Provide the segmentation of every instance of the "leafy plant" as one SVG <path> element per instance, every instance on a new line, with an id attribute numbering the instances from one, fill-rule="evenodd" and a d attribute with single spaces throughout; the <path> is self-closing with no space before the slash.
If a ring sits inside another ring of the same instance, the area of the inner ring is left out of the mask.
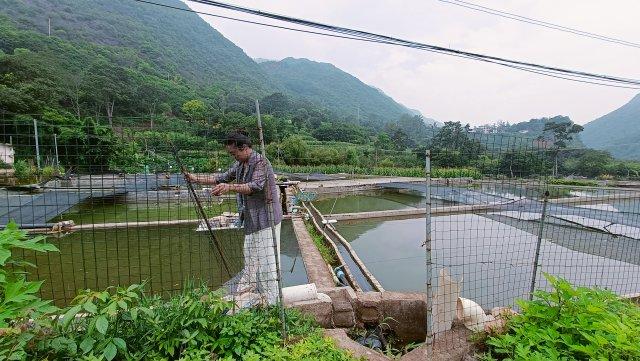
<path id="1" fill-rule="evenodd" d="M 30 178 L 34 176 L 36 172 L 35 168 L 25 160 L 16 160 L 13 165 L 15 177 L 19 180 L 25 180 Z"/>
<path id="2" fill-rule="evenodd" d="M 88 357 L 95 356 L 109 361 L 115 358 L 117 354 L 124 355 L 130 354 L 128 349 L 147 332 L 147 319 L 153 316 L 151 309 L 142 304 L 144 296 L 142 285 L 135 284 L 125 288 L 116 288 L 98 292 L 89 290 L 83 291 L 73 300 L 71 305 L 58 320 L 53 329 L 58 337 L 43 339 L 39 345 L 39 351 L 67 357 Z"/>
<path id="3" fill-rule="evenodd" d="M 26 232 L 19 230 L 15 223 L 11 222 L 0 233 L 0 360 L 12 360 L 25 358 L 27 344 L 46 327 L 50 324 L 48 316 L 58 309 L 48 301 L 43 301 L 36 295 L 44 281 L 27 281 L 25 268 L 34 266 L 27 262 L 15 259 L 14 251 L 32 251 L 39 252 L 58 251 L 55 246 L 42 242 L 44 237 L 29 238 Z"/>
<path id="4" fill-rule="evenodd" d="M 36 296 L 43 282 L 27 281 L 23 268 L 33 266 L 14 257 L 14 251 L 48 252 L 57 250 L 53 245 L 42 242 L 44 237 L 30 238 L 12 222 L 0 235 L 0 360 L 70 359 L 79 360 L 237 360 L 296 360 L 349 361 L 351 356 L 322 335 L 312 319 L 294 310 L 286 310 L 287 329 L 290 337 L 283 346 L 279 310 L 274 307 L 245 309 L 229 316 L 232 303 L 224 299 L 221 291 L 212 291 L 204 285 L 197 287 L 190 284 L 181 293 L 166 300 L 159 297 L 146 297 L 143 291 L 144 285 L 135 284 L 128 287 L 113 287 L 103 291 L 84 290 L 62 311 Z"/>
<path id="5" fill-rule="evenodd" d="M 64 168 L 60 167 L 52 166 L 47 166 L 43 168 L 42 167 L 41 173 L 44 179 L 48 179 L 52 178 L 56 176 L 63 175 L 65 171 L 64 172 Z"/>
<path id="6" fill-rule="evenodd" d="M 226 311 L 230 309 L 232 304 L 223 300 L 221 292 L 212 292 L 205 286 L 195 287 L 188 285 L 183 292 L 166 302 L 157 298 L 147 301 L 153 306 L 155 314 L 151 324 L 145 347 L 155 356 L 172 359 L 176 359 L 191 353 L 195 350 L 205 350 L 210 353 L 221 348 L 216 344 L 219 340 L 218 336 L 223 328 L 222 324 Z"/>
<path id="7" fill-rule="evenodd" d="M 621 299 L 611 291 L 580 287 L 574 288 L 568 281 L 544 274 L 553 288 L 551 292 L 539 290 L 535 292 L 535 301 L 519 301 L 522 313 L 510 319 L 507 325 L 508 331 L 502 335 L 490 336 L 486 341 L 489 351 L 482 356 L 486 360 L 640 360 L 640 308 L 627 300 Z"/>

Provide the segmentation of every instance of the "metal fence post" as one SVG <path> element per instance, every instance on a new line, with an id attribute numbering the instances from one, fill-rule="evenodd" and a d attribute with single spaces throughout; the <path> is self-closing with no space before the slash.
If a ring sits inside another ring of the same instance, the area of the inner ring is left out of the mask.
<path id="1" fill-rule="evenodd" d="M 40 171 L 41 167 L 40 160 L 40 156 L 39 139 L 37 121 L 36 119 L 33 119 L 34 131 L 35 142 L 36 154 L 36 158 L 37 170 Z"/>
<path id="2" fill-rule="evenodd" d="M 59 161 L 58 147 L 57 140 L 57 135 L 58 134 L 54 133 L 54 141 L 55 159 L 56 171 L 59 171 L 60 166 Z"/>
<path id="3" fill-rule="evenodd" d="M 537 273 L 541 244 L 543 235 L 544 225 L 545 220 L 547 211 L 549 192 L 545 191 L 542 210 L 541 217 L 539 225 L 537 241 L 536 246 L 533 266 L 531 283 L 529 293 L 529 300 L 533 300 L 533 294 L 535 290 Z"/>
<path id="4" fill-rule="evenodd" d="M 282 282 L 280 262 L 280 257 L 277 236 L 273 216 L 273 199 L 276 195 L 271 193 L 274 188 L 275 190 L 275 184 L 270 184 L 268 176 L 265 185 L 268 191 L 264 194 L 271 194 L 271 199 L 266 199 L 268 219 L 271 229 L 276 268 L 277 276 L 278 295 L 280 306 L 280 315 L 282 326 L 282 331 L 283 339 L 286 343 L 287 336 L 284 300 L 282 289 Z M 260 144 L 262 156 L 266 159 L 266 148 L 265 146 L 259 104 L 259 100 L 255 101 Z"/>
<path id="5" fill-rule="evenodd" d="M 433 319 L 432 314 L 433 302 L 432 279 L 432 257 L 431 253 L 432 249 L 431 216 L 431 154 L 430 150 L 426 150 L 425 155 L 425 226 L 426 234 L 425 243 L 426 269 L 426 284 L 427 306 L 427 333 L 425 341 L 427 345 L 432 345 L 433 341 Z"/>

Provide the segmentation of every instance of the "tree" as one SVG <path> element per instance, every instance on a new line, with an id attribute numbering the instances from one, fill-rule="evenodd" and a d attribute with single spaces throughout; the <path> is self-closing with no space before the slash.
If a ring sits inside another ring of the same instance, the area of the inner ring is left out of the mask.
<path id="1" fill-rule="evenodd" d="M 207 114 L 207 108 L 205 104 L 202 100 L 197 99 L 193 99 L 186 102 L 182 105 L 181 109 L 182 113 L 186 116 L 192 121 L 198 121 L 203 122 Z"/>
<path id="2" fill-rule="evenodd" d="M 125 103 L 131 99 L 131 94 L 134 94 L 136 86 L 131 80 L 130 75 L 125 68 L 119 66 L 104 59 L 100 58 L 92 63 L 88 72 L 89 76 L 86 82 L 84 82 L 85 88 L 84 93 L 91 97 L 92 101 L 96 107 L 96 113 L 100 113 L 101 107 L 105 110 L 110 126 L 113 126 L 113 118 L 116 104 Z"/>
<path id="3" fill-rule="evenodd" d="M 429 130 L 422 116 L 418 115 L 411 116 L 407 115 L 403 115 L 396 123 L 398 127 L 404 131 L 412 141 L 413 145 L 425 145 L 428 141 L 433 135 Z"/>
<path id="4" fill-rule="evenodd" d="M 278 116 L 282 116 L 288 113 L 291 107 L 288 97 L 281 93 L 277 92 L 263 98 L 260 102 L 261 111 L 270 114 Z"/>
<path id="5" fill-rule="evenodd" d="M 534 152 L 524 149 L 518 150 L 510 150 L 502 154 L 498 162 L 498 173 L 507 175 L 512 178 L 517 177 L 527 177 L 538 174 L 544 174 L 545 170 L 545 158 L 543 153 L 539 152 Z"/>
<path id="6" fill-rule="evenodd" d="M 468 124 L 464 126 L 459 122 L 446 122 L 430 142 L 430 146 L 432 153 L 432 159 L 435 165 L 443 167 L 457 167 L 468 166 L 487 150 L 480 142 L 469 137 L 470 129 Z"/>
<path id="7" fill-rule="evenodd" d="M 570 160 L 566 161 L 563 165 L 566 170 L 574 174 L 589 177 L 596 177 L 606 173 L 610 165 L 613 164 L 613 159 L 608 152 L 589 149 L 583 151 L 582 154 Z"/>
<path id="8" fill-rule="evenodd" d="M 367 137 L 365 136 L 365 132 L 363 128 L 357 125 L 340 122 L 322 122 L 318 128 L 313 130 L 312 133 L 313 137 L 319 140 L 326 141 L 335 141 L 355 143 L 363 143 Z"/>
<path id="9" fill-rule="evenodd" d="M 306 158 L 308 155 L 310 150 L 308 144 L 302 137 L 298 135 L 294 135 L 287 138 L 282 142 L 279 148 L 282 159 L 285 163 L 291 165 L 295 165 L 299 164 L 302 165 L 306 164 Z"/>
<path id="10" fill-rule="evenodd" d="M 537 139 L 543 140 L 546 134 L 551 134 L 554 147 L 554 162 L 553 175 L 555 178 L 558 174 L 558 160 L 560 149 L 566 148 L 569 141 L 573 140 L 573 135 L 581 132 L 584 128 L 580 125 L 574 123 L 570 120 L 566 121 L 556 122 L 549 122 L 545 124 L 542 135 Z"/>

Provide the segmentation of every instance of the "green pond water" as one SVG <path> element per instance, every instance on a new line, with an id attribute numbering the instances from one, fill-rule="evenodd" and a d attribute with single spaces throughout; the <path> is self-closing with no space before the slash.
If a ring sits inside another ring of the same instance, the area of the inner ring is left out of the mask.
<path id="1" fill-rule="evenodd" d="M 97 289 L 146 281 L 148 291 L 160 294 L 179 290 L 187 279 L 201 280 L 215 288 L 229 278 L 210 244 L 206 232 L 195 232 L 195 224 L 163 227 L 133 227 L 125 229 L 91 230 L 75 232 L 60 238 L 47 238 L 60 248 L 60 253 L 24 255 L 38 265 L 31 277 L 45 280 L 41 295 L 61 305 L 71 300 L 81 288 Z M 517 225 L 510 226 L 476 215 L 434 217 L 434 275 L 445 266 L 455 276 L 463 279 L 463 296 L 475 299 L 486 307 L 509 304 L 526 294 L 531 278 L 531 259 L 536 237 L 520 230 L 528 228 Z M 425 220 L 421 218 L 387 221 L 339 222 L 337 230 L 348 240 L 369 269 L 386 289 L 397 291 L 425 291 L 426 277 L 424 241 L 425 235 Z M 545 243 L 542 254 L 543 269 L 571 277 L 582 285 L 594 281 L 622 291 L 631 284 L 612 274 L 619 269 L 625 270 L 624 275 L 640 280 L 640 272 L 602 257 L 591 258 L 575 251 L 581 247 L 589 247 L 589 235 L 574 233 L 575 238 L 582 245 L 560 244 L 573 249 L 562 248 L 550 242 Z M 107 201 L 80 204 L 56 219 L 61 220 L 72 219 L 78 224 L 186 219 L 197 219 L 193 204 L 183 201 L 131 203 Z M 424 207 L 424 198 L 419 192 L 395 191 L 378 191 L 363 193 L 350 193 L 339 197 L 321 199 L 313 203 L 323 214 L 373 211 Z M 282 226 L 281 249 L 283 284 L 287 286 L 307 283 L 307 277 L 290 221 L 285 221 Z M 242 233 L 226 231 L 218 234 L 234 274 L 242 268 Z M 235 201 L 208 205 L 208 214 L 213 215 L 235 210 Z M 525 192 L 516 187 L 497 189 L 482 188 L 493 193 L 518 196 Z M 612 203 L 621 209 L 638 212 L 637 201 L 622 201 Z M 432 199 L 433 206 L 453 203 Z M 550 233 L 548 239 L 559 237 Z M 537 279 L 544 284 L 539 273 Z M 557 232 L 550 226 L 549 232 Z"/>
<path id="2" fill-rule="evenodd" d="M 538 225 L 523 221 L 499 222 L 479 214 L 465 214 L 432 218 L 432 259 L 433 283 L 436 287 L 438 271 L 446 268 L 450 274 L 462 281 L 462 296 L 473 299 L 486 308 L 514 304 L 515 299 L 526 297 L 531 283 Z M 640 262 L 630 262 L 640 250 L 611 236 L 595 236 L 592 231 L 550 225 L 544 230 L 539 271 L 536 277 L 536 287 L 543 288 L 547 285 L 541 273 L 546 272 L 563 277 L 578 285 L 606 287 L 621 294 L 635 292 L 640 288 Z M 368 220 L 336 223 L 336 228 L 345 237 L 368 268 L 387 290 L 424 292 L 426 288 L 426 254 L 423 246 L 426 232 L 425 218 L 395 220 Z M 418 193 L 399 193 L 382 192 L 363 195 L 351 195 L 314 202 L 325 215 L 334 207 L 334 213 L 398 209 L 424 204 L 424 198 Z M 611 204 L 623 211 L 633 208 L 629 201 L 616 201 Z M 502 195 L 518 195 L 518 189 L 502 190 Z M 635 212 L 638 212 L 637 202 L 633 201 Z"/>
<path id="3" fill-rule="evenodd" d="M 65 220 L 72 220 L 77 224 L 133 222 L 162 221 L 186 219 L 197 219 L 198 216 L 193 202 L 187 201 L 176 201 L 172 200 L 159 202 L 158 200 L 151 199 L 146 202 L 127 203 L 114 199 L 105 199 L 85 202 L 75 206 L 68 211 L 50 221 L 55 222 Z M 227 200 L 220 204 L 215 204 L 204 202 L 203 207 L 209 216 L 219 215 L 223 212 L 237 212 L 235 201 Z"/>
<path id="4" fill-rule="evenodd" d="M 325 215 L 341 213 L 348 213 L 374 211 L 391 210 L 425 207 L 425 202 L 424 198 L 419 192 L 387 190 L 389 191 L 372 191 L 353 193 L 349 193 L 336 197 L 320 199 L 312 202 L 320 212 Z M 435 206 L 445 204 L 445 202 L 436 199 L 432 199 L 432 205 Z"/>
<path id="5" fill-rule="evenodd" d="M 146 282 L 148 292 L 158 294 L 179 291 L 186 280 L 205 282 L 214 289 L 228 280 L 229 276 L 223 267 L 218 254 L 213 247 L 206 232 L 195 232 L 195 224 L 163 227 L 142 227 L 123 229 L 93 230 L 75 232 L 59 238 L 49 237 L 48 241 L 60 248 L 60 253 L 36 254 L 27 254 L 23 256 L 37 265 L 37 269 L 31 272 L 31 278 L 45 280 L 41 293 L 43 298 L 53 299 L 60 305 L 67 303 L 82 289 L 103 289 L 112 286 Z M 307 283 L 306 273 L 298 249 L 296 238 L 290 221 L 284 221 L 281 230 L 281 254 L 283 285 L 288 286 Z M 217 237 L 230 264 L 230 271 L 232 275 L 241 270 L 243 265 L 243 233 L 235 231 L 216 231 Z"/>

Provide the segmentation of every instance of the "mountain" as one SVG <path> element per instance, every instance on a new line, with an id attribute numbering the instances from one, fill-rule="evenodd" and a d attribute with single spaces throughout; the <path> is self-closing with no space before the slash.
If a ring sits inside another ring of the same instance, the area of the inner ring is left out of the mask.
<path id="1" fill-rule="evenodd" d="M 343 114 L 345 118 L 354 121 L 365 121 L 375 123 L 385 123 L 396 120 L 404 114 L 411 114 L 415 112 L 398 103 L 378 89 L 368 85 L 351 75 L 329 63 L 322 63 L 304 59 L 286 58 L 280 61 L 266 61 L 259 64 L 286 92 L 302 99 L 311 100 L 324 106 L 337 114 Z"/>
<path id="2" fill-rule="evenodd" d="M 0 109 L 16 113 L 41 113 L 49 109 L 62 109 L 79 116 L 108 116 L 110 123 L 113 117 L 142 116 L 153 114 L 183 115 L 183 104 L 192 100 L 202 100 L 204 109 L 199 114 L 206 118 L 215 119 L 234 111 L 252 115 L 255 99 L 260 99 L 265 112 L 285 118 L 300 118 L 299 123 L 315 129 L 324 122 L 344 122 L 365 126 L 369 133 L 383 129 L 385 124 L 397 121 L 403 114 L 416 114 L 383 93 L 330 64 L 290 58 L 279 61 L 251 58 L 196 14 L 188 11 L 187 6 L 179 0 L 161 0 L 155 1 L 175 9 L 126 0 L 0 0 L 0 75 L 11 74 L 0 78 Z"/>
<path id="3" fill-rule="evenodd" d="M 590 122 L 585 125 L 584 130 L 581 134 L 582 141 L 589 147 L 609 151 L 614 157 L 622 159 L 640 160 L 640 94 L 638 94 L 626 104 L 614 111 Z"/>
<path id="4" fill-rule="evenodd" d="M 158 68 L 168 77 L 178 75 L 190 81 L 205 85 L 216 84 L 223 88 L 239 87 L 249 90 L 250 94 L 263 95 L 276 89 L 268 77 L 243 50 L 227 39 L 194 13 L 151 5 L 128 0 L 30 0 L 26 1 L 0 0 L 0 14 L 5 14 L 19 29 L 36 31 L 43 34 L 48 33 L 49 18 L 51 23 L 51 35 L 75 43 L 89 43 L 120 48 L 131 53 L 131 57 L 138 57 Z M 188 9 L 184 3 L 178 0 L 161 0 L 156 2 L 183 9 Z M 29 44 L 13 44 L 30 49 Z M 7 42 L 3 42 L 3 48 L 7 47 Z"/>

